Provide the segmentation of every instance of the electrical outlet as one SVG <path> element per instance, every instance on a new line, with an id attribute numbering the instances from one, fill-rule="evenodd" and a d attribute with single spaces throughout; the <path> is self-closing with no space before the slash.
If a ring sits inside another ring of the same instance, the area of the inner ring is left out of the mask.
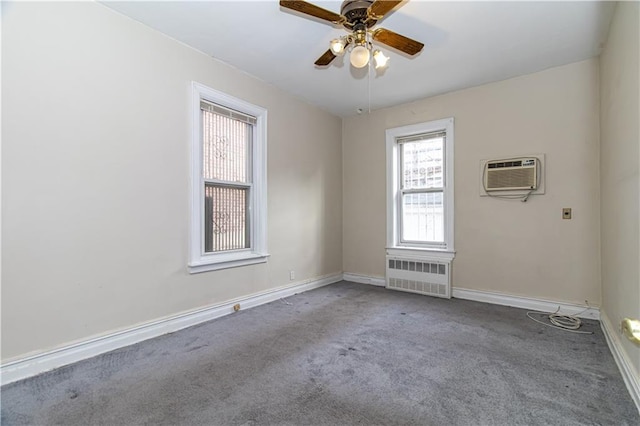
<path id="1" fill-rule="evenodd" d="M 571 219 L 572 217 L 572 209 L 570 208 L 563 208 L 562 211 L 562 218 L 565 219 Z"/>
<path id="2" fill-rule="evenodd" d="M 295 278 L 295 272 L 294 270 L 290 270 L 289 273 L 290 280 L 294 280 Z"/>

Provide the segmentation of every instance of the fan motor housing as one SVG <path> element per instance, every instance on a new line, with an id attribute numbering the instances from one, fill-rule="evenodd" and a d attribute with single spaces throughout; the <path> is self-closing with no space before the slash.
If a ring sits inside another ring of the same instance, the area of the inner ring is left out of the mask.
<path id="1" fill-rule="evenodd" d="M 347 0 L 342 3 L 341 9 L 341 13 L 346 19 L 350 27 L 358 23 L 364 23 L 367 19 L 367 11 L 369 7 L 373 2 L 373 0 Z M 367 23 L 367 27 L 371 27 L 375 24 L 375 20 L 371 20 Z"/>

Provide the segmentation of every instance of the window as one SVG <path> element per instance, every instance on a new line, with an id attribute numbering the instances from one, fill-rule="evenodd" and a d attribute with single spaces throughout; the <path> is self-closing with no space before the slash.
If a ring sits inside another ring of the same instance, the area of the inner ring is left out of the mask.
<path id="1" fill-rule="evenodd" d="M 399 250 L 426 250 L 443 253 L 444 257 L 452 257 L 453 251 L 453 118 L 390 129 L 386 131 L 387 147 L 387 180 L 388 194 L 387 247 L 388 251 Z"/>
<path id="2" fill-rule="evenodd" d="M 266 110 L 193 82 L 192 188 L 191 239 L 189 270 L 194 273 L 265 262 L 267 257 L 266 248 Z"/>

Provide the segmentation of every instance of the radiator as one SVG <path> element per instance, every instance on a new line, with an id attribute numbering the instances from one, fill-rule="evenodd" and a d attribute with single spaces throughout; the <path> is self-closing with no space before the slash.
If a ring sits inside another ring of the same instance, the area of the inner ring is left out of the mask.
<path id="1" fill-rule="evenodd" d="M 420 259 L 404 258 L 393 256 L 387 256 L 386 277 L 386 288 L 391 289 L 427 295 L 445 298 L 451 298 L 451 283 L 450 274 L 451 262 L 440 259 Z"/>

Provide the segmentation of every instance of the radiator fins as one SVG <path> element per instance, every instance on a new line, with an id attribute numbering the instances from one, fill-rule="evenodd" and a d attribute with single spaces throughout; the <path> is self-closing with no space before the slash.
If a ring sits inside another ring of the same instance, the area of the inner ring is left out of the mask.
<path id="1" fill-rule="evenodd" d="M 450 283 L 450 262 L 427 260 L 420 261 L 413 259 L 401 259 L 393 257 L 387 257 L 386 280 L 386 288 L 445 298 L 451 298 Z"/>

